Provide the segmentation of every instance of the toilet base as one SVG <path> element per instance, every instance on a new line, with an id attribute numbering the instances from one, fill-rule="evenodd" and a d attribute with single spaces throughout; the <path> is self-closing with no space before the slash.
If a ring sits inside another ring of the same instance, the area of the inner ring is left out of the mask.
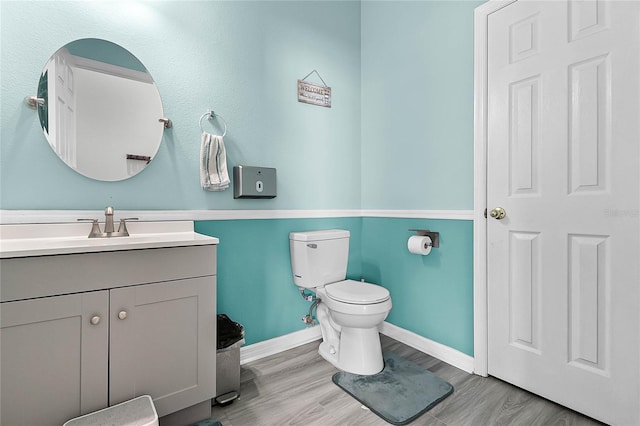
<path id="1" fill-rule="evenodd" d="M 340 370 L 354 374 L 363 375 L 371 375 L 379 373 L 384 367 L 383 359 L 378 327 L 364 329 L 360 328 L 351 328 L 343 326 L 340 335 L 340 343 L 337 351 L 333 350 L 331 346 L 328 342 L 324 341 L 320 344 L 319 353 L 324 359 L 328 361 Z"/>
<path id="2" fill-rule="evenodd" d="M 331 345 L 327 342 L 323 340 L 320 344 L 318 351 L 322 358 L 334 365 L 336 368 L 340 369 L 338 362 L 338 357 L 337 352 L 332 354 Z"/>

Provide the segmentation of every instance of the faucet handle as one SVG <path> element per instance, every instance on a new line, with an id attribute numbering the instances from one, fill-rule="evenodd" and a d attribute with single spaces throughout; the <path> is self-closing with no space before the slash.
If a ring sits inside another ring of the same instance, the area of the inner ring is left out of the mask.
<path id="1" fill-rule="evenodd" d="M 93 225 L 97 225 L 98 223 L 98 219 L 82 218 L 78 218 L 77 221 L 80 222 L 82 221 L 87 222 L 92 222 Z"/>
<path id="2" fill-rule="evenodd" d="M 94 238 L 99 237 L 102 233 L 102 232 L 99 226 L 98 219 L 93 219 L 79 218 L 81 219 L 77 219 L 77 221 L 83 221 L 92 222 L 92 227 L 90 232 L 88 238 Z"/>
<path id="3" fill-rule="evenodd" d="M 120 221 L 119 227 L 117 232 L 123 235 L 124 236 L 129 236 L 129 234 L 126 225 L 126 221 L 135 220 L 139 220 L 139 218 L 121 218 Z"/>

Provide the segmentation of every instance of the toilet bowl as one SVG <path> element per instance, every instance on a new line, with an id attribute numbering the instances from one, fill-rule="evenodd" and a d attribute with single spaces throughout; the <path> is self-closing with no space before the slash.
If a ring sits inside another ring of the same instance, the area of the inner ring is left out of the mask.
<path id="1" fill-rule="evenodd" d="M 328 311 L 328 318 L 322 321 L 322 314 L 318 313 L 321 329 L 330 327 L 337 332 L 332 338 L 323 339 L 319 349 L 320 355 L 338 368 L 355 374 L 368 375 L 375 374 L 381 371 L 384 366 L 378 328 L 387 316 L 392 306 L 389 292 L 383 287 L 367 283 L 348 280 L 316 288 L 316 293 L 321 301 L 317 312 L 323 311 L 323 304 Z M 360 294 L 356 297 L 350 297 L 353 293 L 352 289 L 358 289 Z M 331 331 L 323 330 L 323 336 L 330 335 Z"/>
<path id="2" fill-rule="evenodd" d="M 340 370 L 356 374 L 369 375 L 380 373 L 384 366 L 378 329 L 392 308 L 391 298 L 388 290 L 378 285 L 351 280 L 345 280 L 348 257 L 349 232 L 341 230 L 327 230 L 323 231 L 297 232 L 290 234 L 290 242 L 292 266 L 294 281 L 302 290 L 307 289 L 316 293 L 316 316 L 320 323 L 323 338 L 319 348 L 320 355 Z"/>

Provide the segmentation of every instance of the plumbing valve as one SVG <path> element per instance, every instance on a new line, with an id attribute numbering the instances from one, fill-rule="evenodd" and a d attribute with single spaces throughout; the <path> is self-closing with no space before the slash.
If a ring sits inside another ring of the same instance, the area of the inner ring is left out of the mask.
<path id="1" fill-rule="evenodd" d="M 313 294 L 307 294 L 305 288 L 299 287 L 300 293 L 303 299 L 307 301 L 312 302 L 316 299 L 315 298 Z"/>
<path id="2" fill-rule="evenodd" d="M 315 321 L 310 315 L 307 315 L 302 317 L 302 322 L 306 324 L 307 325 L 315 325 L 316 322 Z"/>

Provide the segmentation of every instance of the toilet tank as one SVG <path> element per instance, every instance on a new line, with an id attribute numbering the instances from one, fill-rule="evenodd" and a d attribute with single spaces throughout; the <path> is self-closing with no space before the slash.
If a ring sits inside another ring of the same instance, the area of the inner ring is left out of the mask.
<path id="1" fill-rule="evenodd" d="M 345 230 L 337 230 L 326 230 L 302 232 L 291 232 L 289 236 L 291 262 L 294 282 L 298 287 L 309 288 L 314 288 L 330 283 L 341 281 L 346 278 L 346 274 L 348 259 L 350 232 Z"/>

